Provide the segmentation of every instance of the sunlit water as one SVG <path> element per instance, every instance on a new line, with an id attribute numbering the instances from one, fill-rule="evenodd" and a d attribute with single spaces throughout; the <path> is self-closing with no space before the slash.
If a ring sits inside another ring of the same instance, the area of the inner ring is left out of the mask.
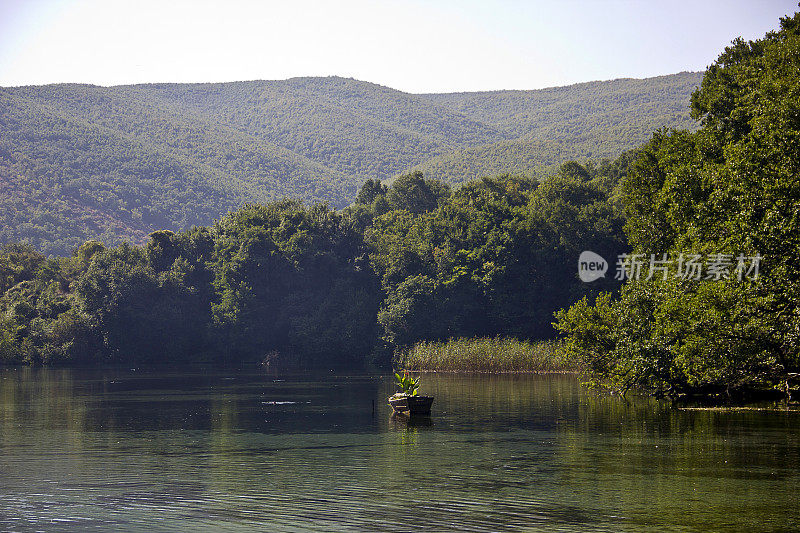
<path id="1" fill-rule="evenodd" d="M 0 371 L 0 530 L 279 531 L 789 531 L 800 529 L 800 413 L 793 411 L 685 411 L 647 399 L 624 400 L 585 391 L 574 376 L 481 376 L 425 375 L 422 390 L 436 396 L 432 418 L 412 424 L 391 418 L 386 398 L 393 390 L 387 377 L 301 377 L 227 371 L 108 371 L 26 369 Z"/>

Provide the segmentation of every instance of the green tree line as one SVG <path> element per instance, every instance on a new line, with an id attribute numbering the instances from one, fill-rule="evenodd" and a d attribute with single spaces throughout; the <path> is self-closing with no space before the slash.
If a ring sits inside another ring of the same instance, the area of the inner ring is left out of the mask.
<path id="1" fill-rule="evenodd" d="M 611 255 L 625 249 L 621 218 L 609 195 L 625 165 L 607 161 L 597 165 L 564 164 L 558 173 L 543 181 L 508 176 L 482 179 L 456 189 L 416 172 L 400 177 L 390 186 L 369 179 L 359 191 L 356 204 L 338 212 L 321 203 L 310 206 L 289 200 L 243 206 L 212 225 L 178 232 L 164 230 L 151 233 L 143 246 L 124 243 L 113 248 L 89 240 L 65 258 L 48 257 L 23 244 L 7 244 L 0 252 L 0 360 L 6 363 L 96 363 L 223 362 L 231 364 L 276 359 L 288 364 L 355 367 L 370 361 L 387 365 L 394 351 L 422 340 L 445 340 L 452 337 L 504 335 L 528 340 L 553 337 L 552 312 L 602 288 L 579 283 L 570 267 L 580 250 L 587 247 Z M 604 287 L 613 290 L 612 279 Z"/>

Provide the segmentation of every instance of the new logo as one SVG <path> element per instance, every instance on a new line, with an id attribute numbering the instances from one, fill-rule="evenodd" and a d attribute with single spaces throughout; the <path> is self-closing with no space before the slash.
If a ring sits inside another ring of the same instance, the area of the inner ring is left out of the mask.
<path id="1" fill-rule="evenodd" d="M 603 257 L 591 251 L 583 251 L 580 255 L 578 261 L 578 275 L 582 282 L 592 282 L 604 276 L 608 269 L 608 264 Z"/>

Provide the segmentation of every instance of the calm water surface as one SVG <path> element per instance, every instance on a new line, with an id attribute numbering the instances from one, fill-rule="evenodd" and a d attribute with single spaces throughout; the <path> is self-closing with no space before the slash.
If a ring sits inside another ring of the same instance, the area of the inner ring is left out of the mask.
<path id="1" fill-rule="evenodd" d="M 123 530 L 154 531 L 206 530 L 331 531 L 800 531 L 800 413 L 795 411 L 686 411 L 647 399 L 624 400 L 585 391 L 574 376 L 475 377 L 429 374 L 423 378 L 423 392 L 436 394 L 433 417 L 413 424 L 391 418 L 386 398 L 393 390 L 389 377 L 277 376 L 258 372 L 22 369 L 0 371 L 0 531 Z"/>

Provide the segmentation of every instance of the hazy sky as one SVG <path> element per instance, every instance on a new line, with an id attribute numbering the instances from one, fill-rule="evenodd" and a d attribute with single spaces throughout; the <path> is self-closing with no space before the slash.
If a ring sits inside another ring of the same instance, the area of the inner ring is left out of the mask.
<path id="1" fill-rule="evenodd" d="M 533 1 L 445 1 L 287 0 L 282 2 L 137 0 L 133 1 L 96 0 L 74 1 L 0 0 L 0 86 L 62 82 L 83 82 L 104 85 L 161 81 L 192 82 L 287 78 L 297 76 L 339 75 L 370 81 L 411 92 L 434 92 L 495 89 L 531 89 L 592 80 L 650 76 L 706 68 L 737 35 L 752 40 L 779 26 L 778 18 L 798 10 L 797 0 L 713 1 L 611 1 L 591 0 Z"/>

